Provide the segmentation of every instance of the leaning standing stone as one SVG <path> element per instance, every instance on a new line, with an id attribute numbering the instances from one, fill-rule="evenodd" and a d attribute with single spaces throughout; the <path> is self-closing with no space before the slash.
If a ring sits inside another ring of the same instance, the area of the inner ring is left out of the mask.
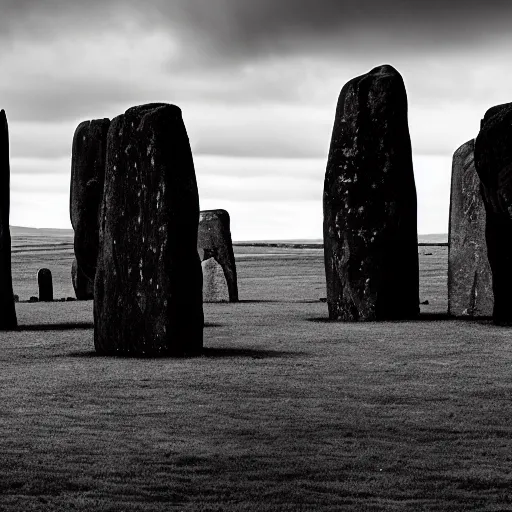
<path id="1" fill-rule="evenodd" d="M 100 353 L 126 355 L 173 355 L 196 354 L 201 351 L 203 338 L 202 273 L 197 248 L 197 236 L 199 217 L 199 201 L 193 161 L 188 138 L 179 107 L 167 104 L 150 104 L 131 108 L 113 120 L 110 126 L 108 137 L 104 195 L 101 209 L 100 246 L 94 291 L 95 348 Z"/>
<path id="2" fill-rule="evenodd" d="M 39 297 L 39 301 L 53 301 L 53 291 L 52 274 L 50 270 L 46 268 L 41 268 L 38 272 L 37 277 L 38 283 Z"/>
<path id="3" fill-rule="evenodd" d="M 226 280 L 224 272 L 220 264 L 212 257 L 202 262 L 203 284 L 203 302 L 229 302 L 230 299 Z"/>
<path id="4" fill-rule="evenodd" d="M 78 267 L 82 273 L 93 283 L 95 274 L 99 240 L 99 210 L 103 193 L 107 136 L 110 120 L 106 118 L 81 122 L 75 131 L 72 148 L 70 199 L 70 213 L 71 221 L 74 231 L 74 249 Z"/>
<path id="5" fill-rule="evenodd" d="M 475 170 L 474 159 L 474 140 L 471 140 L 456 150 L 453 156 L 450 210 L 448 274 L 448 310 L 450 315 L 475 317 L 492 315 L 493 306 L 492 277 L 488 259 L 485 237 L 485 209 L 480 191 L 480 180 Z"/>
<path id="6" fill-rule="evenodd" d="M 486 231 L 487 253 L 492 274 L 494 299 L 493 319 L 496 324 L 512 324 L 512 163 L 512 103 L 492 107 L 487 111 L 482 121 L 479 133 L 475 141 L 474 157 L 476 170 L 481 182 L 481 190 L 486 212 Z"/>
<path id="7" fill-rule="evenodd" d="M 341 91 L 337 107 L 325 178 L 323 202 L 324 212 L 324 246 L 329 316 L 332 320 L 361 321 L 414 318 L 419 312 L 419 279 L 417 237 L 417 205 L 407 113 L 407 95 L 401 75 L 392 66 L 378 67 L 348 82 Z"/>
<path id="8" fill-rule="evenodd" d="M 238 302 L 238 296 L 237 273 L 230 229 L 230 217 L 228 211 L 221 209 L 201 211 L 198 232 L 198 250 L 201 256 L 201 260 L 206 260 L 212 256 L 219 263 L 223 270 L 228 290 L 230 302 Z M 203 293 L 206 291 L 203 285 Z"/>
<path id="9" fill-rule="evenodd" d="M 8 125 L 6 115 L 4 110 L 0 110 L 0 330 L 9 330 L 17 328 L 17 321 L 14 300 L 11 266 L 11 240 L 9 224 L 10 200 L 10 169 Z"/>

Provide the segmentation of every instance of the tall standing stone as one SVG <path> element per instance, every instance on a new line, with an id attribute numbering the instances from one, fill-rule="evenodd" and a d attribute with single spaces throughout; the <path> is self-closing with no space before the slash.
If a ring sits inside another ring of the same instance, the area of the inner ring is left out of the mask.
<path id="1" fill-rule="evenodd" d="M 46 268 L 42 268 L 38 270 L 37 276 L 39 295 L 39 301 L 53 301 L 53 291 L 52 274 L 50 270 Z"/>
<path id="2" fill-rule="evenodd" d="M 94 291 L 94 282 L 87 278 L 87 277 L 78 266 L 76 258 L 72 261 L 71 272 L 71 277 L 73 286 L 77 300 L 92 300 Z"/>
<path id="3" fill-rule="evenodd" d="M 323 202 L 324 214 L 324 248 L 329 316 L 331 320 L 362 321 L 414 318 L 419 312 L 419 278 L 417 236 L 417 205 L 407 113 L 407 97 L 402 77 L 393 67 L 386 65 L 372 69 L 369 73 L 353 79 L 344 86 L 338 100 L 325 178 Z"/>
<path id="4" fill-rule="evenodd" d="M 201 261 L 209 258 L 213 258 L 219 263 L 223 270 L 229 295 L 229 302 L 238 302 L 238 291 L 236 266 L 230 229 L 230 217 L 228 211 L 221 209 L 214 210 L 205 210 L 200 212 L 200 217 L 198 233 L 198 251 L 202 251 Z"/>
<path id="5" fill-rule="evenodd" d="M 482 195 L 486 212 L 486 231 L 487 253 L 492 273 L 494 298 L 493 321 L 498 324 L 512 324 L 512 102 L 490 108 L 486 113 L 482 121 L 479 133 L 475 141 L 474 157 L 476 171 L 480 178 Z"/>
<path id="6" fill-rule="evenodd" d="M 189 141 L 179 107 L 167 104 L 149 104 L 131 108 L 113 120 L 108 133 L 107 156 L 104 195 L 101 209 L 100 246 L 94 291 L 94 337 L 96 350 L 100 353 L 109 354 L 149 356 L 196 354 L 201 352 L 203 337 L 202 280 L 201 266 L 197 249 L 197 237 L 199 218 L 199 201 L 193 161 Z"/>
<path id="7" fill-rule="evenodd" d="M 99 211 L 103 193 L 106 157 L 107 135 L 110 123 L 109 118 L 80 122 L 74 133 L 72 149 L 70 197 L 70 213 L 71 221 L 74 231 L 74 248 L 78 269 L 93 283 L 95 274 L 96 263 L 99 247 Z"/>
<path id="8" fill-rule="evenodd" d="M 456 150 L 453 156 L 450 209 L 448 275 L 448 310 L 450 315 L 475 317 L 492 315 L 493 307 L 492 276 L 488 259 L 485 237 L 485 209 L 480 190 L 480 180 L 476 172 L 474 162 L 474 140 L 470 140 Z"/>
<path id="9" fill-rule="evenodd" d="M 10 166 L 8 125 L 6 115 L 4 110 L 0 110 L 0 330 L 9 330 L 17 328 L 17 321 L 14 300 L 11 265 L 11 240 L 9 223 L 10 203 Z"/>

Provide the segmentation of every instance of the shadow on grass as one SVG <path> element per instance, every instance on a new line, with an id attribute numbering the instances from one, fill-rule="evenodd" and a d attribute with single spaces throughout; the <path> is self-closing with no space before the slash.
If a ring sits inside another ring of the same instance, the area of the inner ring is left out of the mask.
<path id="1" fill-rule="evenodd" d="M 168 355 L 153 356 L 125 355 L 101 355 L 92 350 L 82 351 L 74 351 L 59 355 L 59 357 L 86 358 L 107 358 L 124 359 L 159 360 L 163 359 L 178 360 L 185 359 L 206 358 L 211 359 L 234 358 L 268 359 L 271 358 L 287 358 L 305 355 L 305 352 L 296 351 L 283 351 L 267 349 L 233 348 L 203 348 L 202 353 L 195 355 L 176 356 Z"/>
<path id="2" fill-rule="evenodd" d="M 279 358 L 283 358 L 301 356 L 306 354 L 305 352 L 297 351 L 283 351 L 268 349 L 233 348 L 203 348 L 202 357 L 211 358 L 247 358 L 258 359 Z"/>
<path id="3" fill-rule="evenodd" d="M 39 324 L 19 325 L 18 328 L 21 331 L 53 331 L 76 330 L 86 330 L 93 329 L 94 326 L 92 322 L 72 322 L 68 323 L 48 324 Z"/>
<path id="4" fill-rule="evenodd" d="M 262 300 L 254 299 L 245 299 L 243 300 L 239 300 L 238 302 L 229 304 L 242 304 L 261 303 L 276 303 L 285 302 L 281 300 L 267 299 Z"/>
<path id="5" fill-rule="evenodd" d="M 320 301 L 317 299 L 261 299 L 263 300 L 255 299 L 246 299 L 244 300 L 239 300 L 238 303 L 243 304 L 261 304 L 268 303 L 295 304 L 318 304 Z M 235 303 L 229 303 L 232 304 L 237 304 Z"/>
<path id="6" fill-rule="evenodd" d="M 19 325 L 18 328 L 19 331 L 35 331 L 33 332 L 42 331 L 54 331 L 77 330 L 87 330 L 95 328 L 93 322 L 71 322 L 69 323 L 47 324 L 37 324 Z M 204 328 L 222 327 L 222 324 L 214 323 L 210 323 L 206 322 L 204 325 Z"/>
<path id="7" fill-rule="evenodd" d="M 395 320 L 391 319 L 387 320 L 376 320 L 361 322 L 356 321 L 346 322 L 339 320 L 331 320 L 328 316 L 322 317 L 312 317 L 305 319 L 308 321 L 318 323 L 330 323 L 337 324 L 350 323 L 354 324 L 359 323 L 403 323 L 429 321 L 454 321 L 471 322 L 481 324 L 487 324 L 492 323 L 492 317 L 488 316 L 476 317 L 467 316 L 459 317 L 452 316 L 447 313 L 436 312 L 438 313 L 420 313 L 417 318 L 405 319 L 399 319 Z"/>

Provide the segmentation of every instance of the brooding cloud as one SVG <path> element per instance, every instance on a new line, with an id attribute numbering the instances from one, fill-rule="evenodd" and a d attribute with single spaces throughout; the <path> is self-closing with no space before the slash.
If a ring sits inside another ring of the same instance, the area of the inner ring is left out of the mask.
<path id="1" fill-rule="evenodd" d="M 70 151 L 74 128 L 84 119 L 116 116 L 132 105 L 155 101 L 173 102 L 182 108 L 196 163 L 202 207 L 229 205 L 244 220 L 247 233 L 259 233 L 271 227 L 253 213 L 261 204 L 283 219 L 297 217 L 300 203 L 315 219 L 301 225 L 321 230 L 321 192 L 337 97 L 344 83 L 382 63 L 392 63 L 402 74 L 408 91 L 410 128 L 420 200 L 420 229 L 444 229 L 451 155 L 458 146 L 476 135 L 482 115 L 492 105 L 510 101 L 512 41 L 508 25 L 512 12 L 509 1 L 435 0 L 404 1 L 334 0 L 87 0 L 0 0 L 0 108 L 6 108 L 10 127 L 14 200 L 11 211 L 16 218 L 18 205 L 36 204 L 35 188 L 62 198 L 69 187 Z M 59 216 L 32 215 L 34 222 L 67 222 L 67 196 L 63 207 L 59 201 Z M 280 198 L 288 204 L 285 214 L 278 206 Z"/>

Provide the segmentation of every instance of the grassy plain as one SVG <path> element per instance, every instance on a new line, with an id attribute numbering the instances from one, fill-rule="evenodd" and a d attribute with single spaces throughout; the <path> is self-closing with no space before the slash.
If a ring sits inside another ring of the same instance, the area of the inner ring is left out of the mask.
<path id="1" fill-rule="evenodd" d="M 446 247 L 419 248 L 421 272 L 422 317 L 419 321 L 341 324 L 326 321 L 322 251 L 317 249 L 237 247 L 241 304 L 205 304 L 205 349 L 203 357 L 191 359 L 121 359 L 96 357 L 93 352 L 92 302 L 18 303 L 17 310 L 21 330 L 13 333 L 0 333 L 0 511 L 85 511 L 285 511 L 308 510 L 487 511 L 512 510 L 512 354 L 510 329 L 495 327 L 487 321 L 446 320 Z M 73 295 L 68 273 L 73 253 L 53 240 L 54 249 L 13 252 L 14 288 L 22 300 L 37 294 L 35 272 L 44 265 L 53 271 L 56 297 Z"/>

